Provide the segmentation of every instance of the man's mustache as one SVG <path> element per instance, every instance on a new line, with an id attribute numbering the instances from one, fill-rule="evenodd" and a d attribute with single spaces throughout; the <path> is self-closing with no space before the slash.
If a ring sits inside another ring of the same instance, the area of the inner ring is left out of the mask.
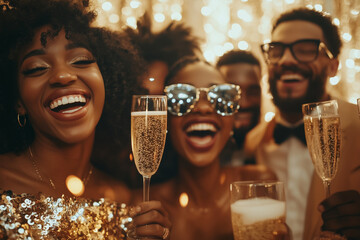
<path id="1" fill-rule="evenodd" d="M 312 76 L 312 71 L 309 69 L 304 69 L 300 68 L 296 65 L 284 65 L 277 67 L 274 72 L 275 79 L 280 79 L 281 75 L 285 72 L 291 72 L 293 73 L 302 75 L 304 78 L 308 78 Z"/>

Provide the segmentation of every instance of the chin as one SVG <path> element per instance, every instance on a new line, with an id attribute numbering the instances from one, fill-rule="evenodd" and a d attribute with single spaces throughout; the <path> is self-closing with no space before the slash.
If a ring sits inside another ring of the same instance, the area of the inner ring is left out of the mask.
<path id="1" fill-rule="evenodd" d="M 188 158 L 189 163 L 195 166 L 200 167 L 204 167 L 209 165 L 216 161 L 217 160 L 212 157 L 216 155 L 210 154 L 212 155 L 200 156 L 196 157 Z"/>

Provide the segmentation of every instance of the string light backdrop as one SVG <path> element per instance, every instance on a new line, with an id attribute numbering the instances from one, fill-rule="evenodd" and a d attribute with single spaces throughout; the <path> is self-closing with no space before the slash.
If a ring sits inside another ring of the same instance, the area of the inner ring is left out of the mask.
<path id="1" fill-rule="evenodd" d="M 353 103 L 360 97 L 360 27 L 359 22 L 360 0 L 354 0 L 236 0 L 93 0 L 98 7 L 99 19 L 98 23 L 119 30 L 124 26 L 130 26 L 136 29 L 136 20 L 147 11 L 152 17 L 154 31 L 160 30 L 172 21 L 180 21 L 192 27 L 194 34 L 203 39 L 202 46 L 204 57 L 210 62 L 214 63 L 219 56 L 232 49 L 250 50 L 263 62 L 259 45 L 264 42 L 269 41 L 273 19 L 284 11 L 297 7 L 307 7 L 330 14 L 334 19 L 334 23 L 339 26 L 343 43 L 343 48 L 340 57 L 340 64 L 338 74 L 329 80 L 328 89 L 332 94 Z M 265 114 L 266 120 L 270 119 L 273 115 L 273 106 L 269 105 L 271 96 L 268 92 L 266 70 L 264 67 L 264 76 L 262 80 L 263 90 L 263 100 L 267 114 Z"/>

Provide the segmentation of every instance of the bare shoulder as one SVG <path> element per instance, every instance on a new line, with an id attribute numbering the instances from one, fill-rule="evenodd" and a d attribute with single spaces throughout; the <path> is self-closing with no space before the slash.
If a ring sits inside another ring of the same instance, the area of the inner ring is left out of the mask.
<path id="1" fill-rule="evenodd" d="M 18 156 L 12 153 L 8 153 L 4 154 L 0 154 L 0 168 L 8 168 L 12 166 L 18 157 Z"/>
<path id="2" fill-rule="evenodd" d="M 23 156 L 14 154 L 12 153 L 6 153 L 8 154 L 4 154 L 0 155 L 0 176 L 5 177 L 9 177 L 9 175 L 28 175 L 28 169 L 32 166 L 30 162 L 31 161 L 24 161 Z"/>
<path id="3" fill-rule="evenodd" d="M 261 165 L 257 164 L 255 165 L 248 165 L 236 167 L 231 167 L 226 171 L 231 171 L 231 175 L 233 176 L 233 180 L 242 180 L 240 181 L 247 180 L 277 180 L 277 178 L 274 172 L 264 165 Z"/>

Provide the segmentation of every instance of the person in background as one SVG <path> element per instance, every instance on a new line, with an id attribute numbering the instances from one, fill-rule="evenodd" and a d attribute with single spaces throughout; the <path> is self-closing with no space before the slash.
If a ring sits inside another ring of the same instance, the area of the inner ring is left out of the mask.
<path id="1" fill-rule="evenodd" d="M 333 232 L 345 236 L 349 239 L 360 239 L 360 160 L 359 156 L 360 128 L 356 114 L 356 106 L 340 99 L 338 101 L 342 133 L 342 145 L 337 175 L 332 182 L 332 190 L 333 195 L 326 199 L 321 179 L 315 173 L 306 144 L 302 117 L 302 104 L 312 102 L 323 101 L 336 98 L 330 95 L 326 89 L 326 84 L 329 78 L 335 76 L 338 70 L 340 49 L 342 45 L 338 27 L 332 23 L 331 17 L 321 12 L 305 8 L 297 8 L 284 13 L 275 21 L 271 35 L 271 42 L 261 45 L 267 63 L 270 89 L 276 109 L 276 115 L 271 121 L 262 123 L 248 133 L 245 144 L 245 150 L 250 154 L 254 154 L 258 163 L 265 164 L 275 172 L 280 180 L 286 182 L 287 216 L 287 222 L 293 233 L 294 240 L 308 240 L 319 234 L 320 230 Z"/>
<path id="2" fill-rule="evenodd" d="M 239 87 L 231 84 L 227 84 L 220 72 L 213 66 L 206 62 L 195 57 L 185 57 L 174 64 L 165 80 L 165 92 L 168 98 L 168 138 L 166 143 L 169 151 L 174 151 L 178 164 L 178 173 L 165 183 L 151 185 L 151 197 L 162 202 L 169 215 L 172 223 L 172 230 L 171 239 L 185 239 L 189 240 L 206 239 L 233 239 L 230 212 L 230 197 L 229 186 L 232 181 L 241 180 L 256 180 L 275 179 L 274 174 L 263 166 L 252 165 L 233 167 L 220 167 L 220 154 L 228 140 L 233 127 L 233 114 L 236 112 L 240 96 Z M 223 98 L 223 102 L 218 102 L 219 98 Z"/>
<path id="3" fill-rule="evenodd" d="M 250 51 L 236 50 L 231 50 L 219 58 L 216 64 L 216 66 L 225 77 L 226 82 L 233 84 L 240 85 L 241 93 L 240 107 L 237 113 L 234 114 L 234 123 L 233 134 L 223 152 L 221 158 L 221 164 L 234 166 L 255 163 L 255 159 L 245 156 L 243 149 L 245 138 L 248 132 L 252 129 L 259 123 L 260 117 L 261 93 L 261 88 L 260 84 L 261 76 L 261 68 L 259 60 Z"/>
<path id="4" fill-rule="evenodd" d="M 117 181 L 94 167 L 90 162 L 93 146 L 98 144 L 94 132 L 104 134 L 102 127 L 111 125 L 114 135 L 107 135 L 109 142 L 120 139 L 121 128 L 125 123 L 122 116 L 135 89 L 137 77 L 141 74 L 141 60 L 132 46 L 122 34 L 91 25 L 97 16 L 88 1 L 56 0 L 10 0 L 1 2 L 0 15 L 0 65 L 1 77 L 0 102 L 0 239 L 125 239 L 127 230 L 134 227 L 137 236 L 168 239 L 171 224 L 160 202 L 155 201 L 142 203 L 132 208 L 128 207 L 132 198 L 131 191 L 121 182 Z"/>
<path id="5" fill-rule="evenodd" d="M 162 30 L 158 32 L 154 32 L 152 29 L 152 22 L 148 13 L 145 13 L 137 22 L 137 28 L 135 29 L 129 27 L 124 30 L 129 36 L 134 46 L 138 48 L 140 54 L 144 59 L 146 63 L 146 72 L 143 77 L 142 82 L 142 86 L 147 89 L 149 94 L 163 94 L 164 85 L 164 81 L 170 67 L 179 59 L 186 56 L 195 56 L 201 53 L 200 44 L 200 39 L 193 35 L 191 28 L 181 23 L 177 23 L 173 21 Z"/>

